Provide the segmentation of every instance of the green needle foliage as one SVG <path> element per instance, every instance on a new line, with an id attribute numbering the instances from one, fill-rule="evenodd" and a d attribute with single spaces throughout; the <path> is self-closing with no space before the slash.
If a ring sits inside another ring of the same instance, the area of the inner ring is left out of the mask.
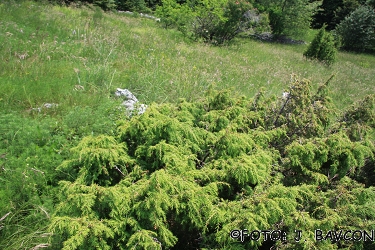
<path id="1" fill-rule="evenodd" d="M 58 167 L 63 171 L 77 174 L 73 181 L 64 180 L 59 183 L 58 203 L 48 228 L 53 234 L 50 244 L 63 249 L 179 249 L 187 247 L 217 249 L 257 249 L 268 244 L 281 249 L 311 249 L 364 248 L 364 242 L 347 242 L 315 241 L 314 230 L 371 230 L 375 224 L 374 187 L 364 187 L 364 166 L 372 161 L 375 149 L 369 133 L 363 133 L 361 138 L 350 128 L 355 119 L 358 126 L 369 132 L 373 129 L 374 113 L 374 97 L 370 96 L 363 101 L 368 105 L 360 104 L 343 113 L 342 118 L 333 120 L 335 111 L 328 95 L 328 80 L 314 94 L 309 81 L 292 76 L 288 94 L 282 98 L 266 98 L 260 93 L 251 100 L 243 97 L 233 98 L 230 91 L 209 89 L 204 100 L 192 103 L 182 100 L 175 104 L 151 104 L 146 113 L 120 122 L 114 136 L 90 136 L 83 138 L 79 144 L 71 150 L 71 157 Z M 287 242 L 249 241 L 242 242 L 230 238 L 230 230 L 245 228 L 249 230 L 285 230 L 288 234 Z M 293 241 L 294 230 L 303 230 L 304 241 Z M 363 109 L 363 119 L 356 118 L 354 110 Z"/>
<path id="2" fill-rule="evenodd" d="M 335 44 L 333 36 L 329 33 L 330 32 L 325 31 L 326 27 L 324 24 L 323 26 L 319 31 L 303 55 L 307 58 L 310 59 L 316 59 L 328 65 L 330 65 L 336 61 L 337 48 L 336 50 L 335 45 Z"/>

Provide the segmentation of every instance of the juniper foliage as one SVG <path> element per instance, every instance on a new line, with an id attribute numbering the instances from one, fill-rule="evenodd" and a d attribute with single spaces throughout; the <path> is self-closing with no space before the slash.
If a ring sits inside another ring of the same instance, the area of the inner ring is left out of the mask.
<path id="1" fill-rule="evenodd" d="M 335 46 L 334 38 L 329 32 L 325 31 L 326 27 L 324 24 L 323 26 L 316 35 L 306 51 L 305 51 L 303 55 L 307 58 L 310 59 L 316 59 L 328 65 L 330 65 L 335 62 L 336 58 L 337 50 Z"/>
<path id="2" fill-rule="evenodd" d="M 266 98 L 261 92 L 252 99 L 241 97 L 234 98 L 229 91 L 210 89 L 203 100 L 191 103 L 181 99 L 177 104 L 152 104 L 144 114 L 120 122 L 116 133 L 112 136 L 91 136 L 84 138 L 72 151 L 71 157 L 58 168 L 76 173 L 76 179 L 60 181 L 59 202 L 48 229 L 55 234 L 50 242 L 64 249 L 178 249 L 187 247 L 217 249 L 257 249 L 268 244 L 272 247 L 282 249 L 313 249 L 364 248 L 364 242 L 346 242 L 316 241 L 313 234 L 315 229 L 328 230 L 371 230 L 375 222 L 374 200 L 375 194 L 373 186 L 365 186 L 363 175 L 366 165 L 373 160 L 375 150 L 371 137 L 374 118 L 373 97 L 369 97 L 334 119 L 336 111 L 330 101 L 328 89 L 329 80 L 313 93 L 310 81 L 292 75 L 287 97 L 281 98 Z M 231 229 L 246 229 L 250 230 L 286 230 L 288 237 L 286 242 L 242 241 L 230 238 Z M 354 124 L 365 127 L 361 137 L 352 132 L 351 128 Z M 303 230 L 303 240 L 299 242 L 293 240 L 294 230 Z M 363 116 L 357 117 L 359 110 Z"/>

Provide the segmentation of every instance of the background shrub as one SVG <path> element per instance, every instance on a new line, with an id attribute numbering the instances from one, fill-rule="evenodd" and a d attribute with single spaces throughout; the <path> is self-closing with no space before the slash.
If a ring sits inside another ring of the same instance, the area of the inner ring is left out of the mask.
<path id="1" fill-rule="evenodd" d="M 192 11 L 187 5 L 182 5 L 178 4 L 175 0 L 163 0 L 162 5 L 157 7 L 156 10 L 156 15 L 161 18 L 161 22 L 164 27 L 165 28 L 169 28 L 173 27 L 178 29 L 184 33 L 186 33 L 188 29 L 187 26 L 190 19 L 191 21 L 194 17 Z"/>
<path id="2" fill-rule="evenodd" d="M 193 7 L 196 13 L 196 17 L 193 23 L 193 33 L 196 38 L 202 38 L 206 41 L 219 44 L 232 39 L 240 32 L 240 27 L 241 21 L 245 21 L 243 15 L 247 9 L 252 8 L 250 4 L 244 1 L 233 1 L 231 0 L 227 2 L 225 1 L 217 1 L 210 3 L 203 1 L 197 4 Z"/>
<path id="3" fill-rule="evenodd" d="M 307 58 L 312 59 L 316 59 L 329 65 L 333 63 L 336 59 L 337 50 L 336 50 L 334 42 L 334 39 L 331 33 L 325 31 L 326 26 L 323 26 L 316 35 L 306 51 L 305 51 L 303 55 Z"/>
<path id="4" fill-rule="evenodd" d="M 316 3 L 308 0 L 292 0 L 288 1 L 270 0 L 257 0 L 255 6 L 260 9 L 264 10 L 269 13 L 269 19 L 271 28 L 274 35 L 279 36 L 283 35 L 286 36 L 299 37 L 303 37 L 310 26 L 311 18 L 317 6 Z"/>
<path id="5" fill-rule="evenodd" d="M 361 6 L 358 8 L 347 17 L 337 26 L 336 31 L 341 44 L 341 47 L 346 50 L 358 51 L 373 50 L 375 49 L 375 14 L 374 9 L 368 6 Z"/>
<path id="6" fill-rule="evenodd" d="M 175 26 L 181 31 L 197 40 L 201 39 L 207 42 L 215 44 L 221 44 L 232 39 L 239 33 L 253 24 L 246 16 L 245 13 L 254 8 L 249 2 L 245 1 L 224 0 L 206 1 L 199 0 L 197 1 L 190 1 L 180 5 L 174 0 L 164 0 L 162 5 L 155 10 L 157 14 L 166 28 Z"/>

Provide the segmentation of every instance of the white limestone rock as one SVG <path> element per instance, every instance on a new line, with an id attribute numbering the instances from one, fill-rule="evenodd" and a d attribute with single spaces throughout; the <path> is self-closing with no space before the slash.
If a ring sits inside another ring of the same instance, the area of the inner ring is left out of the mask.
<path id="1" fill-rule="evenodd" d="M 132 116 L 134 113 L 134 111 L 138 111 L 137 114 L 139 115 L 143 114 L 146 110 L 147 109 L 147 105 L 143 104 L 140 104 L 138 100 L 132 92 L 127 89 L 125 89 L 117 88 L 115 94 L 117 97 L 121 97 L 125 100 L 124 101 L 122 104 L 126 109 L 129 116 Z"/>

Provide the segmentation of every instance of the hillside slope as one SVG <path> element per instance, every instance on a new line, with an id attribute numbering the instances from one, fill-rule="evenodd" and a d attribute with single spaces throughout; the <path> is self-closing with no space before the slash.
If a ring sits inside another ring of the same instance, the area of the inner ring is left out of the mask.
<path id="1" fill-rule="evenodd" d="M 231 88 L 236 92 L 252 97 L 261 86 L 267 88 L 267 94 L 281 94 L 290 81 L 290 75 L 293 73 L 312 80 L 316 84 L 324 82 L 333 74 L 337 75 L 332 82 L 332 88 L 335 104 L 340 107 L 347 105 L 369 93 L 375 93 L 372 77 L 375 73 L 375 58 L 371 56 L 340 53 L 338 62 L 331 68 L 303 59 L 302 52 L 306 49 L 306 45 L 284 45 L 263 43 L 246 39 L 238 39 L 230 46 L 214 47 L 186 40 L 178 31 L 162 29 L 154 20 L 132 17 L 125 14 L 105 13 L 84 8 L 70 8 L 44 5 L 26 1 L 20 4 L 3 3 L 0 8 L 2 19 L 0 27 L 1 51 L 0 74 L 3 90 L 0 95 L 2 108 L 18 106 L 25 109 L 39 106 L 45 102 L 59 103 L 66 107 L 79 103 L 84 105 L 95 103 L 97 98 L 107 97 L 118 87 L 128 88 L 145 103 L 173 101 L 181 97 L 196 101 L 212 83 L 220 88 Z M 78 95 L 73 90 L 76 85 L 82 85 L 86 90 Z"/>

